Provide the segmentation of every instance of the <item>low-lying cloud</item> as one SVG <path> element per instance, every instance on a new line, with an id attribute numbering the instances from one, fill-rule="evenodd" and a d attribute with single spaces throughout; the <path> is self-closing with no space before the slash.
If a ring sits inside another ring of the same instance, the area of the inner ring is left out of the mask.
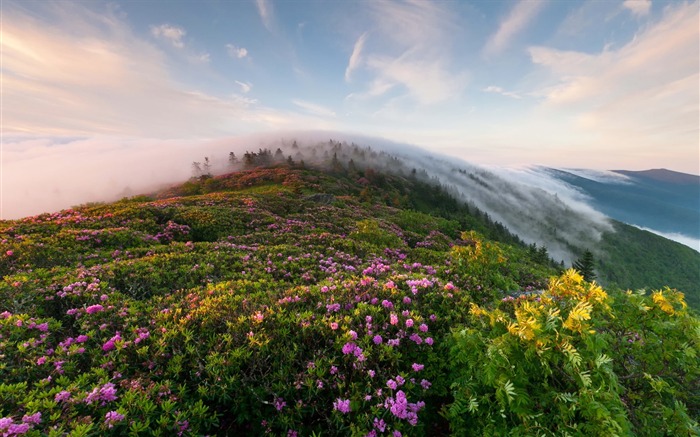
<path id="1" fill-rule="evenodd" d="M 504 225 L 526 242 L 545 246 L 554 259 L 570 262 L 575 251 L 584 248 L 594 248 L 603 233 L 614 229 L 607 217 L 589 206 L 589 199 L 578 190 L 534 167 L 510 168 L 478 165 L 455 158 L 436 154 L 414 146 L 360 135 L 327 131 L 279 131 L 274 133 L 250 135 L 214 140 L 141 140 L 104 137 L 84 138 L 42 139 L 23 137 L 6 138 L 3 145 L 2 182 L 2 219 L 12 219 L 54 211 L 89 202 L 113 201 L 121 198 L 150 192 L 185 181 L 192 176 L 192 163 L 209 157 L 214 173 L 227 172 L 227 161 L 230 151 L 241 157 L 245 151 L 280 147 L 291 155 L 291 142 L 296 141 L 303 147 L 327 147 L 330 139 L 352 143 L 384 153 L 383 158 L 365 164 L 379 170 L 406 175 L 414 168 L 441 184 L 462 200 L 476 206 Z M 658 234 L 683 243 L 697 250 L 700 244 L 691 238 L 662 234 Z M 398 165 L 389 156 L 399 157 L 402 164 Z M 601 177 L 610 178 L 610 174 L 598 172 Z"/>

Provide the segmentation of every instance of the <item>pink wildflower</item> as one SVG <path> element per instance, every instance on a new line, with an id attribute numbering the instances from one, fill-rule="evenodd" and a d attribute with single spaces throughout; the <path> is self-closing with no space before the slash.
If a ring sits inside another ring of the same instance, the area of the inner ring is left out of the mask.
<path id="1" fill-rule="evenodd" d="M 105 424 L 107 424 L 109 428 L 113 428 L 114 424 L 123 420 L 125 416 L 115 411 L 111 411 L 105 414 Z"/>
<path id="2" fill-rule="evenodd" d="M 86 308 L 86 312 L 89 314 L 93 314 L 104 310 L 104 308 L 103 306 L 99 304 L 94 304 L 96 305 L 92 305 Z"/>
<path id="3" fill-rule="evenodd" d="M 33 425 L 38 425 L 41 421 L 41 412 L 37 412 L 31 415 L 26 415 L 22 418 L 22 422 L 25 423 Z"/>
<path id="4" fill-rule="evenodd" d="M 279 397 L 275 399 L 274 404 L 274 405 L 278 412 L 279 411 L 280 411 L 287 405 L 283 398 L 279 398 Z"/>
<path id="5" fill-rule="evenodd" d="M 342 349 L 343 354 L 347 355 L 353 353 L 357 347 L 355 343 L 351 342 L 345 343 Z"/>
<path id="6" fill-rule="evenodd" d="M 343 399 L 338 398 L 333 404 L 334 409 L 339 411 L 344 414 L 346 414 L 350 412 L 351 411 L 350 400 L 348 399 L 343 400 Z"/>
<path id="7" fill-rule="evenodd" d="M 117 341 L 121 341 L 122 339 L 119 332 L 116 332 L 116 335 L 106 342 L 104 344 L 102 348 L 105 352 L 112 350 L 116 348 L 115 344 Z"/>
<path id="8" fill-rule="evenodd" d="M 71 398 L 71 394 L 69 391 L 63 390 L 55 395 L 54 400 L 57 402 L 67 401 Z"/>
<path id="9" fill-rule="evenodd" d="M 30 428 L 29 424 L 12 424 L 7 431 L 7 434 L 2 434 L 5 435 L 9 435 L 7 436 L 25 434 Z"/>

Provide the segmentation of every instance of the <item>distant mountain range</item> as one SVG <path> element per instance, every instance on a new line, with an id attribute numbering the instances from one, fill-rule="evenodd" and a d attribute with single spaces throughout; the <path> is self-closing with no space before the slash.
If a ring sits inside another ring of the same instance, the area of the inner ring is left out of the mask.
<path id="1" fill-rule="evenodd" d="M 590 198 L 589 202 L 591 206 L 614 219 L 664 234 L 680 234 L 695 240 L 700 240 L 700 176 L 693 175 L 662 169 L 655 169 L 642 171 L 615 170 L 608 172 L 584 170 L 543 168 L 542 170 L 556 179 L 575 187 Z"/>

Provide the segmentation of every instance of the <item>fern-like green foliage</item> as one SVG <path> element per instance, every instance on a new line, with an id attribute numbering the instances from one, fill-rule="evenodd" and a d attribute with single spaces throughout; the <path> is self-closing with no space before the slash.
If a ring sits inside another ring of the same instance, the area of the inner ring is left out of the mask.
<path id="1" fill-rule="evenodd" d="M 700 350 L 700 322 L 687 311 L 682 294 L 669 289 L 657 291 L 651 295 L 624 293 L 609 295 L 594 283 L 587 283 L 576 270 L 569 270 L 562 276 L 551 281 L 548 288 L 540 294 L 507 299 L 491 310 L 472 304 L 470 324 L 453 330 L 451 341 L 453 403 L 444 410 L 456 435 L 657 435 L 692 436 L 699 431 L 697 420 L 699 408 L 700 376 L 698 357 Z"/>

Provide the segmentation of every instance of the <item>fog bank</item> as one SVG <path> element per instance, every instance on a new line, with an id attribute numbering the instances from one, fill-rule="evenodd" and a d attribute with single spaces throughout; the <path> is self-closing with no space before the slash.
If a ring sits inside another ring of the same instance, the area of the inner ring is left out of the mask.
<path id="1" fill-rule="evenodd" d="M 123 197 L 146 193 L 184 181 L 192 176 L 192 162 L 209 157 L 214 173 L 225 172 L 229 151 L 240 157 L 246 150 L 255 151 L 261 148 L 282 148 L 288 155 L 293 141 L 299 142 L 302 151 L 329 146 L 329 140 L 352 143 L 381 152 L 381 158 L 358 164 L 405 175 L 414 168 L 424 173 L 426 177 L 443 185 L 457 197 L 478 207 L 529 243 L 544 244 L 555 259 L 571 262 L 573 248 L 593 248 L 603 232 L 613 230 L 607 218 L 587 205 L 585 196 L 563 183 L 530 168 L 508 168 L 479 166 L 450 156 L 436 154 L 414 146 L 356 134 L 321 131 L 308 132 L 278 132 L 221 139 L 192 141 L 123 139 L 106 137 L 83 139 L 41 139 L 16 137 L 3 144 L 3 160 L 2 219 L 12 219 L 54 211 L 89 202 L 112 201 Z M 391 156 L 400 158 L 400 166 Z"/>

